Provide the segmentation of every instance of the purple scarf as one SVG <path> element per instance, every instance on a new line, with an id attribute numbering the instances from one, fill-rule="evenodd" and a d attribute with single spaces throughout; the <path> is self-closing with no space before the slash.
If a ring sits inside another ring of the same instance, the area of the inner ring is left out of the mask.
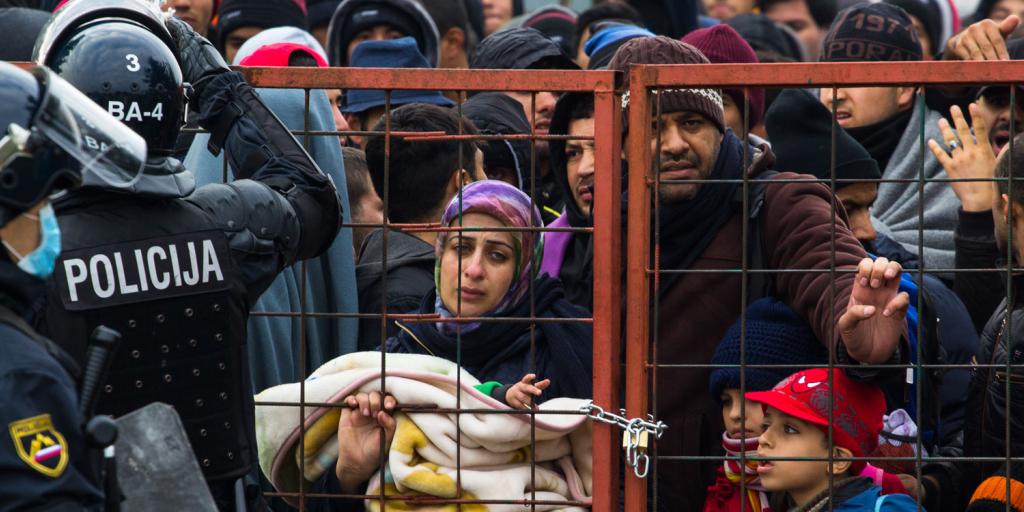
<path id="1" fill-rule="evenodd" d="M 503 181 L 485 180 L 466 185 L 451 201 L 442 215 L 441 222 L 443 227 L 461 226 L 461 216 L 471 213 L 479 213 L 492 216 L 508 227 L 543 228 L 543 222 L 539 211 L 527 194 Z M 487 316 L 496 316 L 515 307 L 524 297 L 534 276 L 535 261 L 539 266 L 543 255 L 543 241 L 540 232 L 534 231 L 512 232 L 514 240 L 515 271 L 511 285 L 501 300 Z M 434 309 L 443 319 L 456 316 L 443 304 L 440 293 L 441 261 L 445 243 L 451 232 L 440 232 L 435 247 L 437 262 L 435 268 L 435 285 L 438 291 Z M 478 327 L 479 323 L 462 324 L 443 322 L 438 324 L 440 332 L 453 333 L 461 326 L 461 332 L 465 333 Z"/>

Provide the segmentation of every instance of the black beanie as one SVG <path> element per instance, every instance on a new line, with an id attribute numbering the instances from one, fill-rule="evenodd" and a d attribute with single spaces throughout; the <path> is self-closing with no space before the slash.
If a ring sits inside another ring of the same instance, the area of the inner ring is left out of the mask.
<path id="1" fill-rule="evenodd" d="M 735 29 L 748 43 L 756 51 L 771 52 L 798 62 L 806 59 L 806 50 L 794 33 L 783 25 L 774 22 L 766 16 L 761 14 L 743 14 L 729 19 L 724 22 Z"/>
<path id="2" fill-rule="evenodd" d="M 844 10 L 840 13 L 823 41 L 823 50 L 820 61 L 825 62 L 872 61 L 922 61 L 922 51 L 915 27 L 906 12 L 898 6 L 884 3 L 860 4 Z"/>
<path id="3" fill-rule="evenodd" d="M 838 6 L 836 0 L 805 0 L 806 5 L 812 17 L 817 25 L 822 28 L 829 27 L 836 17 L 838 10 Z"/>
<path id="4" fill-rule="evenodd" d="M 308 22 L 311 29 L 320 26 L 327 26 L 334 12 L 342 0 L 307 0 Z"/>
<path id="5" fill-rule="evenodd" d="M 884 0 L 885 3 L 895 5 L 903 9 L 909 15 L 917 18 L 923 24 L 931 44 L 933 52 L 937 52 L 942 49 L 937 46 L 941 43 L 942 31 L 942 26 L 941 15 L 932 5 L 928 4 L 923 0 Z"/>
<path id="6" fill-rule="evenodd" d="M 332 16 L 326 48 L 332 66 L 348 66 L 348 44 L 363 31 L 378 25 L 389 25 L 404 35 L 415 39 L 420 53 L 424 55 L 432 67 L 437 67 L 439 56 L 438 49 L 439 37 L 437 28 L 427 11 L 415 0 L 343 0 Z"/>
<path id="7" fill-rule="evenodd" d="M 837 14 L 839 9 L 837 0 L 803 0 L 810 15 L 817 26 L 826 29 L 831 25 Z M 759 3 L 761 13 L 768 13 L 774 5 L 786 3 L 791 0 L 761 0 Z"/>
<path id="8" fill-rule="evenodd" d="M 226 37 L 235 29 L 245 26 L 255 26 L 265 29 L 283 26 L 291 26 L 300 28 L 304 30 L 308 29 L 305 7 L 305 3 L 300 0 L 224 0 L 220 5 L 217 17 L 217 29 L 218 47 L 223 50 Z"/>
<path id="9" fill-rule="evenodd" d="M 780 93 L 766 114 L 765 127 L 776 158 L 774 168 L 779 171 L 788 171 L 813 175 L 820 179 L 831 179 L 831 160 L 832 116 L 828 108 L 812 93 L 801 89 L 787 89 Z M 867 150 L 843 129 L 836 125 L 836 180 L 861 179 L 881 179 L 881 174 L 878 164 L 870 155 Z M 852 183 L 836 183 L 837 190 Z"/>

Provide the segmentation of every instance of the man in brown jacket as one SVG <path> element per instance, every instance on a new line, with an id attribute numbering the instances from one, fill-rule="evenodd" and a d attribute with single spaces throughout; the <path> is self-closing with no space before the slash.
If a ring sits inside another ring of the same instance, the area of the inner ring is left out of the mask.
<path id="1" fill-rule="evenodd" d="M 774 157 L 767 145 L 748 148 L 724 126 L 721 92 L 714 89 L 679 88 L 660 90 L 661 113 L 652 146 L 658 155 L 659 176 L 660 266 L 661 270 L 698 270 L 702 272 L 662 274 L 659 289 L 651 292 L 659 312 L 655 343 L 657 361 L 657 384 L 651 399 L 655 415 L 671 427 L 657 445 L 659 510 L 699 510 L 719 461 L 679 460 L 681 456 L 721 456 L 721 411 L 708 392 L 710 369 L 687 366 L 709 364 L 718 341 L 740 314 L 742 243 L 742 185 L 735 183 L 677 183 L 686 180 L 708 179 L 739 180 L 745 174 L 753 179 L 772 166 Z M 833 351 L 836 364 L 897 363 L 909 297 L 897 291 L 901 267 L 882 258 L 872 262 L 846 225 L 845 213 L 837 202 L 834 213 L 829 189 L 821 183 L 782 183 L 764 185 L 764 200 L 757 221 L 760 257 L 748 265 L 786 271 L 771 275 L 763 292 L 785 302 L 806 319 L 819 339 Z M 609 68 L 627 72 L 630 64 L 697 64 L 709 62 L 696 48 L 665 36 L 630 40 L 615 55 Z M 878 370 L 847 371 L 859 379 L 876 378 Z M 812 178 L 792 173 L 778 173 L 774 179 Z M 835 254 L 831 253 L 833 234 Z"/>

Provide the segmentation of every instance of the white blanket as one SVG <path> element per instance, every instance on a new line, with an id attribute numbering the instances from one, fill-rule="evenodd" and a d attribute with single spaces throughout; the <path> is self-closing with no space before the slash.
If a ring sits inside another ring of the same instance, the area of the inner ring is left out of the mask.
<path id="1" fill-rule="evenodd" d="M 531 418 L 529 414 L 436 413 L 398 412 L 395 438 L 388 453 L 384 489 L 386 495 L 419 496 L 471 500 L 514 500 L 571 501 L 589 504 L 592 491 L 591 427 L 583 414 L 536 414 L 535 446 L 531 449 Z M 279 492 L 298 492 L 300 482 L 316 481 L 325 471 L 333 471 L 337 456 L 337 429 L 340 408 L 309 406 L 303 407 L 304 448 L 300 446 L 299 382 L 269 388 L 256 396 L 256 433 L 261 469 Z M 508 410 L 506 406 L 473 388 L 480 382 L 448 360 L 422 355 L 388 354 L 383 388 L 402 405 L 431 405 L 453 409 Z M 308 403 L 339 403 L 349 394 L 381 390 L 381 354 L 374 351 L 344 355 L 323 365 L 305 382 L 304 401 Z M 589 401 L 556 397 L 540 405 L 540 410 L 574 411 Z M 444 507 L 388 499 L 386 510 L 439 509 Z M 474 504 L 463 509 L 486 511 L 523 510 L 522 504 Z M 367 495 L 380 494 L 380 472 L 368 483 Z M 581 510 L 567 505 L 537 505 L 536 510 Z M 367 510 L 378 510 L 379 500 L 367 500 Z M 531 452 L 537 464 L 531 477 Z M 297 405 L 260 405 L 267 402 L 288 403 Z M 461 480 L 462 494 L 457 491 L 456 478 Z"/>

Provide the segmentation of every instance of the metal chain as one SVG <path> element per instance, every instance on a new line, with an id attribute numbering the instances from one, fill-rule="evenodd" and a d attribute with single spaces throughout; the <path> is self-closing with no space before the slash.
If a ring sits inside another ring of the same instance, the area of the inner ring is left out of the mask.
<path id="1" fill-rule="evenodd" d="M 602 408 L 591 403 L 580 407 L 579 411 L 588 415 L 591 420 L 619 427 L 624 430 L 623 437 L 623 447 L 626 453 L 626 463 L 632 467 L 637 478 L 645 479 L 648 474 L 650 462 L 647 452 L 648 436 L 652 434 L 659 440 L 668 427 L 663 421 L 655 421 L 654 416 L 649 414 L 646 420 L 641 418 L 625 418 L 625 410 L 620 410 L 619 414 L 607 412 Z"/>

